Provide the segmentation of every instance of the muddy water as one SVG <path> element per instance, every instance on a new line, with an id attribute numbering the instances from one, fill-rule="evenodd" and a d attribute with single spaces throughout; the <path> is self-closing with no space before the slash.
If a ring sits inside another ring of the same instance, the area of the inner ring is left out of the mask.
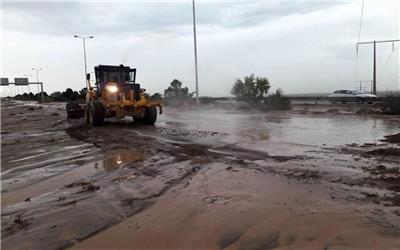
<path id="1" fill-rule="evenodd" d="M 400 131 L 400 127 L 398 119 L 342 115 L 336 115 L 320 117 L 281 113 L 255 113 L 219 110 L 181 111 L 167 110 L 167 115 L 161 116 L 158 122 L 161 126 L 165 126 L 193 130 L 216 131 L 229 134 L 229 136 L 223 139 L 227 142 L 242 144 L 246 146 L 256 143 L 255 147 L 262 147 L 271 142 L 285 143 L 307 145 L 318 145 L 335 146 L 356 143 L 360 144 L 367 143 L 376 143 L 386 135 Z"/>
<path id="2" fill-rule="evenodd" d="M 144 156 L 140 153 L 134 150 L 130 150 L 124 149 L 126 150 L 116 150 L 108 152 L 108 154 L 103 161 L 99 162 L 102 168 L 103 168 L 108 171 L 111 171 L 121 167 L 125 165 L 136 161 L 144 160 Z"/>

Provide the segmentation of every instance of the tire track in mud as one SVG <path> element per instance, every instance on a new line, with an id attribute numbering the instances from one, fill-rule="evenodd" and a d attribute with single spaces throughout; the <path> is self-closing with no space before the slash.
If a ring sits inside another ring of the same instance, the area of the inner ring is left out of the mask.
<path id="1" fill-rule="evenodd" d="M 35 224 L 42 225 L 37 219 L 44 216 L 47 209 L 52 210 L 65 207 L 59 199 L 60 204 L 54 205 L 55 199 L 52 200 L 52 193 L 57 192 L 59 183 L 65 181 L 59 177 L 72 177 L 68 174 L 80 165 L 95 161 L 98 153 L 89 149 L 97 149 L 89 144 L 82 144 L 66 135 L 65 128 L 70 126 L 59 106 L 49 105 L 48 109 L 40 105 L 28 106 L 12 103 L 6 103 L 6 110 L 2 102 L 1 110 L 2 122 L 2 149 L 1 179 L 2 185 L 2 247 L 23 248 L 24 242 L 23 235 L 27 234 L 27 238 L 35 234 Z M 36 234 L 32 239 L 38 240 L 44 236 Z M 15 240 L 15 244 L 8 245 L 8 243 Z M 24 248 L 31 249 L 28 243 Z"/>

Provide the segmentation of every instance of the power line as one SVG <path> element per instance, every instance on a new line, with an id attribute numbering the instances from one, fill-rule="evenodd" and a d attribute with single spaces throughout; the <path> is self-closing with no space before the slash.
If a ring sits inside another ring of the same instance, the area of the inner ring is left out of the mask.
<path id="1" fill-rule="evenodd" d="M 397 72 L 394 72 L 394 68 L 390 67 L 385 67 L 391 60 L 395 54 L 395 51 L 400 47 L 398 47 L 394 49 L 387 59 L 378 73 L 378 75 L 380 75 L 384 77 L 387 81 L 388 84 L 393 84 L 395 81 L 396 83 Z"/>
<path id="2" fill-rule="evenodd" d="M 360 41 L 362 26 L 363 19 L 364 5 L 364 0 L 362 0 L 361 14 L 360 17 L 360 23 L 359 27 L 358 40 L 357 42 L 361 42 Z"/>
<path id="3" fill-rule="evenodd" d="M 363 17 L 364 9 L 364 0 L 362 0 L 362 2 L 360 18 L 359 28 L 358 37 L 357 43 L 361 42 L 360 41 L 362 28 Z M 357 81 L 358 75 L 358 53 L 356 53 L 356 57 L 355 74 L 355 81 Z"/>
<path id="4" fill-rule="evenodd" d="M 378 75 L 382 73 L 382 71 L 383 71 L 390 60 L 395 53 L 395 51 L 399 48 L 397 47 L 396 49 L 392 50 L 391 54 L 390 54 L 385 62 L 378 73 Z"/>

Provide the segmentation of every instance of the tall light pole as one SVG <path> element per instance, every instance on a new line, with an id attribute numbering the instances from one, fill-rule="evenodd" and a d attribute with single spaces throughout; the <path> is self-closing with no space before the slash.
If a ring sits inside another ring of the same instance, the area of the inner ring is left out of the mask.
<path id="1" fill-rule="evenodd" d="M 74 35 L 75 38 L 79 38 L 82 39 L 83 43 L 83 48 L 84 58 L 85 74 L 85 82 L 86 84 L 84 85 L 87 85 L 86 79 L 87 73 L 87 68 L 86 53 L 86 49 L 85 40 L 88 39 L 93 39 L 94 37 L 92 36 L 84 37 L 76 35 Z"/>
<path id="2" fill-rule="evenodd" d="M 39 71 L 44 70 L 41 68 L 32 68 L 33 71 L 36 71 L 36 76 L 37 80 L 36 78 L 37 82 L 39 82 Z M 38 95 L 40 93 L 39 86 L 38 84 Z"/>
<path id="3" fill-rule="evenodd" d="M 195 7 L 195 2 L 196 1 L 192 0 L 193 18 L 193 26 L 194 44 L 194 48 L 195 66 L 195 74 L 196 92 L 196 103 L 198 107 L 199 105 L 199 98 L 198 79 L 198 71 L 197 52 L 197 45 L 196 30 L 196 26 Z"/>

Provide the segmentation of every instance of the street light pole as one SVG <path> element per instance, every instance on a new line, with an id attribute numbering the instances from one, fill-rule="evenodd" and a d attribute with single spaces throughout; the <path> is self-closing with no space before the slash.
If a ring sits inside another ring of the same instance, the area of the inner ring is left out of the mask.
<path id="1" fill-rule="evenodd" d="M 92 36 L 84 37 L 76 35 L 74 35 L 75 38 L 79 38 L 82 39 L 83 43 L 83 47 L 84 59 L 85 75 L 85 79 L 84 77 L 86 85 L 88 88 L 86 79 L 87 73 L 87 68 L 86 51 L 86 47 L 85 40 L 87 39 L 91 39 L 95 37 Z"/>
<path id="2" fill-rule="evenodd" d="M 193 26 L 194 44 L 194 48 L 195 66 L 195 74 L 196 92 L 196 105 L 199 106 L 199 97 L 198 80 L 198 71 L 197 52 L 197 45 L 196 30 L 196 26 L 195 7 L 195 2 L 196 1 L 192 0 L 193 18 Z"/>
<path id="3" fill-rule="evenodd" d="M 87 76 L 87 67 L 86 52 L 85 39 L 82 39 L 83 43 L 84 53 L 84 58 L 85 72 L 85 80 Z"/>
<path id="4" fill-rule="evenodd" d="M 378 94 L 375 92 L 377 92 L 376 85 L 376 42 L 374 39 L 373 44 L 373 93 L 374 95 Z"/>

